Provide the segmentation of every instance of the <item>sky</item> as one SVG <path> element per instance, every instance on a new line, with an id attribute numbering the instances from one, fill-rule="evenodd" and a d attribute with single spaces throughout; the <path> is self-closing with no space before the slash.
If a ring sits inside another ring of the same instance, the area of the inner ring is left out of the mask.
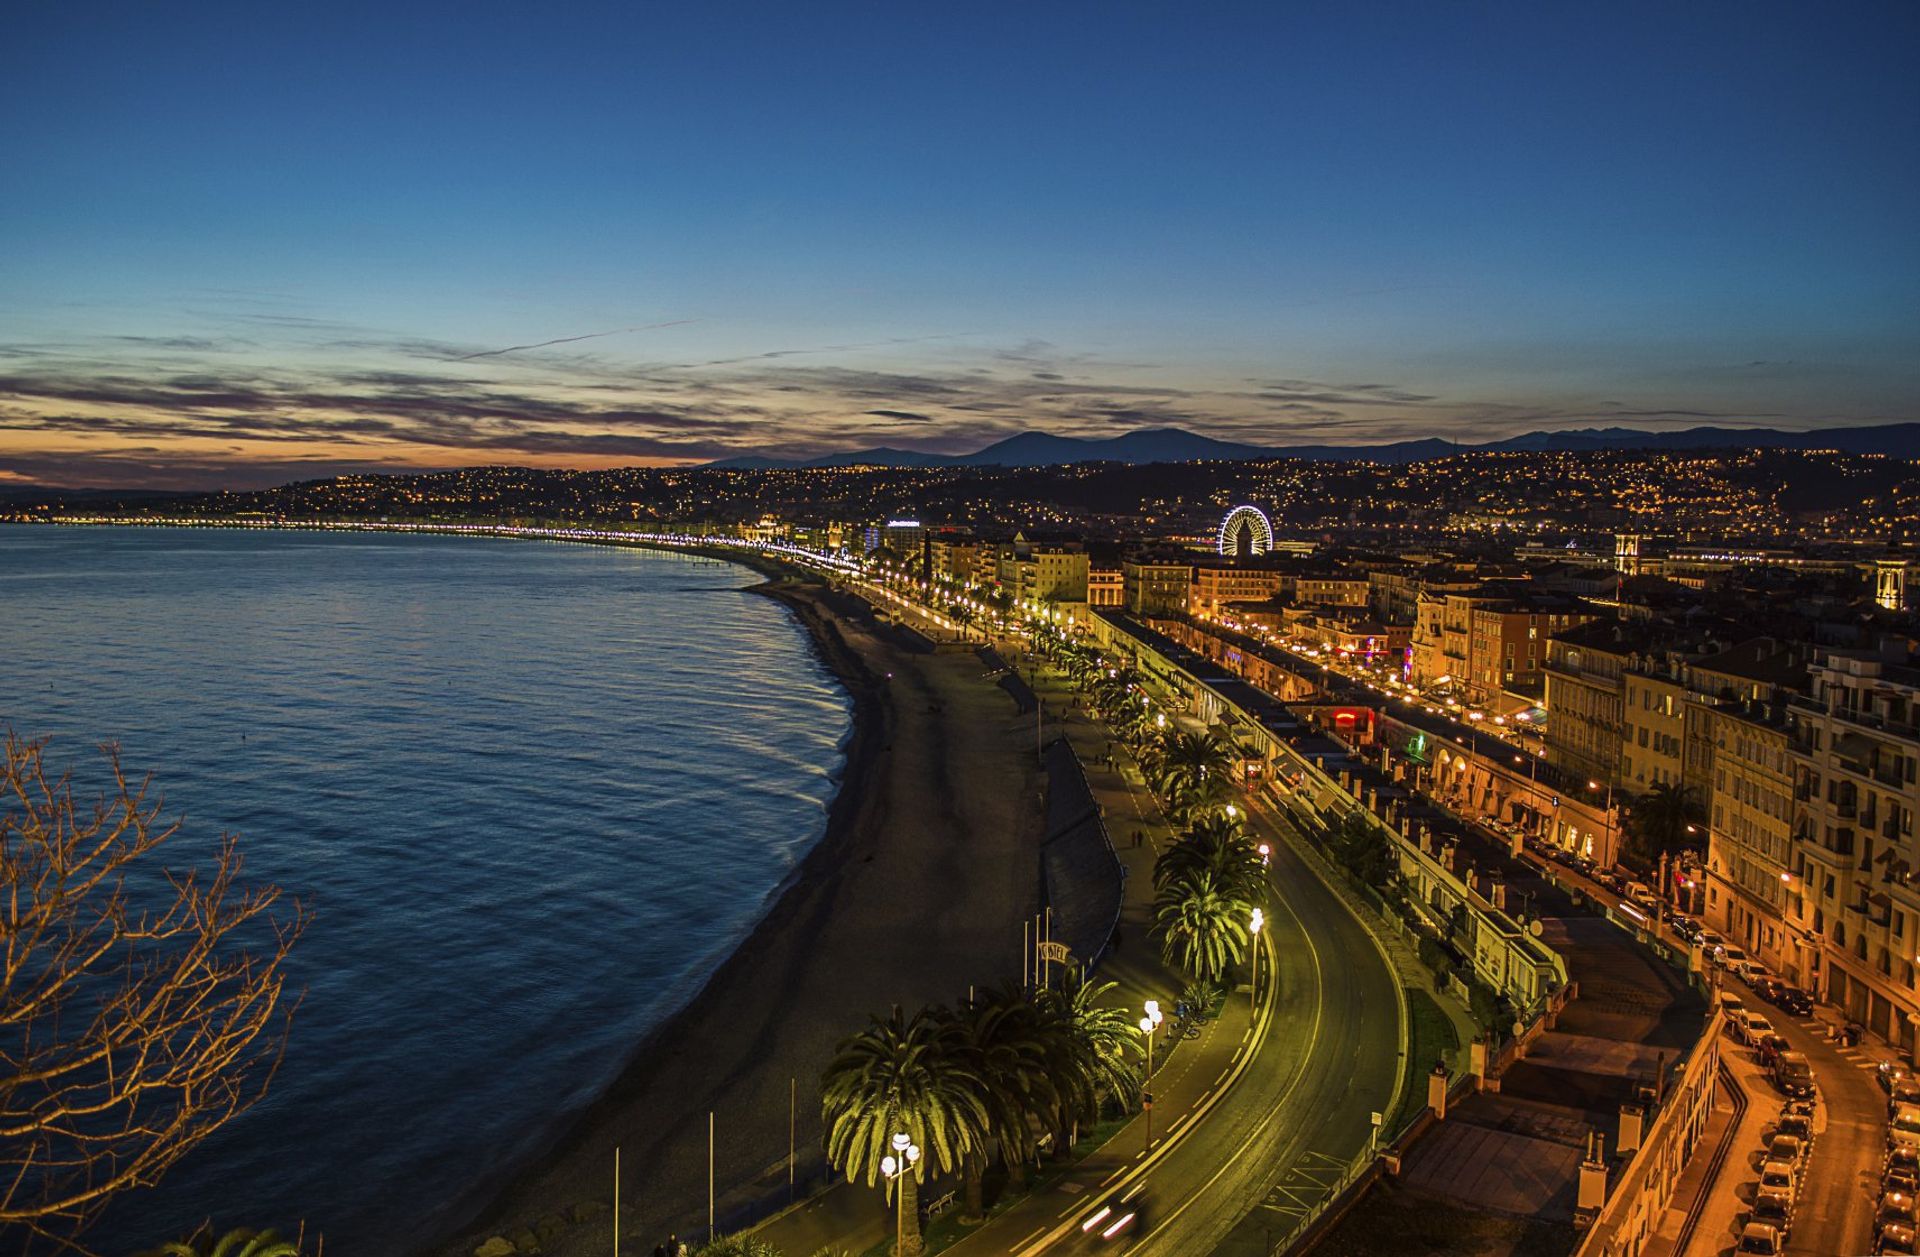
<path id="1" fill-rule="evenodd" d="M 33 4 L 11 14 L 0 60 L 0 483 L 243 488 L 348 471 L 502 464 L 597 467 L 897 446 L 957 453 L 1030 428 L 1091 437 L 1169 425 L 1245 442 L 1372 442 L 1433 435 L 1478 442 L 1543 427 L 1724 425 L 1799 428 L 1920 420 L 1920 5 L 1888 4 L 733 4 Z"/>

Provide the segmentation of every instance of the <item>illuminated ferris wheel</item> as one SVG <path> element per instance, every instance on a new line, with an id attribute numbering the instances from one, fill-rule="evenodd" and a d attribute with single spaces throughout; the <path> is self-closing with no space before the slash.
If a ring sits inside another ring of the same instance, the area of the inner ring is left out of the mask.
<path id="1" fill-rule="evenodd" d="M 1268 553 L 1273 548 L 1273 530 L 1269 519 L 1261 510 L 1251 505 L 1242 505 L 1232 508 L 1221 523 L 1218 535 L 1218 551 L 1224 557 L 1252 557 Z"/>

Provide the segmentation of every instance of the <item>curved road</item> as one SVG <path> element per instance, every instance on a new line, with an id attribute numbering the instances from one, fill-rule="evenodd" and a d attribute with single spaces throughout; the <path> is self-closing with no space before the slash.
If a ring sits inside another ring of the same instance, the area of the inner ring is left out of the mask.
<path id="1" fill-rule="evenodd" d="M 1198 1103 L 1204 1108 L 1190 1119 L 1175 1116 L 1173 1130 L 1146 1153 L 1138 1118 L 1055 1191 L 1029 1198 L 946 1251 L 959 1257 L 1089 1253 L 1121 1249 L 1140 1254 L 1266 1254 L 1268 1239 L 1284 1236 L 1299 1215 L 1286 1209 L 1326 1191 L 1318 1186 L 1365 1149 L 1372 1137 L 1370 1114 L 1390 1104 L 1406 1050 L 1397 979 L 1377 946 L 1340 900 L 1260 815 L 1254 820 L 1273 847 L 1274 900 L 1262 960 L 1263 1007 L 1254 1031 Z M 1139 1222 L 1109 1242 L 1080 1225 L 1102 1208 L 1123 1201 Z M 1223 1019 L 1228 1030 L 1244 1033 L 1245 1013 Z M 1298 1185 L 1291 1196 L 1275 1194 L 1284 1182 Z"/>

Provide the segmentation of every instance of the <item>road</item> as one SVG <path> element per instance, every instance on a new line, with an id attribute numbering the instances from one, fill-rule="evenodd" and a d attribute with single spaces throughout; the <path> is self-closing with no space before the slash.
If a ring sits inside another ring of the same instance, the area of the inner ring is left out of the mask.
<path id="1" fill-rule="evenodd" d="M 1272 847 L 1274 894 L 1264 941 L 1258 1009 L 1243 986 L 1228 997 L 1228 1008 L 1199 1041 L 1182 1043 L 1155 1076 L 1154 1141 L 1148 1148 L 1145 1117 L 1137 1117 L 1083 1162 L 944 1250 L 959 1257 L 1018 1257 L 1125 1249 L 1137 1254 L 1265 1253 L 1265 1236 L 1284 1234 L 1297 1215 L 1287 1213 L 1323 1167 L 1352 1161 L 1374 1137 L 1370 1113 L 1389 1109 L 1404 1065 L 1405 1029 L 1398 980 L 1382 953 L 1339 898 L 1272 828 L 1274 820 L 1255 807 L 1252 822 Z M 1069 714 L 1056 726 L 1075 740 L 1112 834 L 1165 833 L 1164 817 L 1131 772 L 1099 767 L 1110 735 L 1083 716 Z M 1125 946 L 1109 965 L 1128 996 L 1144 979 L 1152 850 L 1123 850 L 1130 872 Z M 816 1243 L 838 1228 L 836 1205 L 824 1201 L 761 1229 L 764 1240 Z M 1136 1220 L 1108 1242 L 1100 1233 L 1126 1211 Z M 1123 1197 L 1126 1204 L 1086 1232 L 1081 1223 Z M 1042 688 L 1056 719 L 1067 705 L 1064 691 Z M 874 1215 L 859 1208 L 862 1224 L 844 1239 L 866 1239 Z"/>
<path id="2" fill-rule="evenodd" d="M 1273 849 L 1274 900 L 1267 927 L 1261 986 L 1274 1002 L 1270 1020 L 1245 1061 L 1230 1056 L 1226 1078 L 1199 1070 L 1200 1094 L 1188 1097 L 1157 1081 L 1156 1115 L 1172 1135 L 1144 1153 L 1144 1123 L 1138 1120 L 1050 1191 L 1020 1204 L 947 1251 L 965 1257 L 1011 1254 L 1021 1257 L 1106 1250 L 1097 1232 L 1082 1233 L 1080 1224 L 1107 1203 L 1125 1197 L 1139 1224 L 1115 1238 L 1138 1254 L 1265 1253 L 1264 1235 L 1285 1232 L 1292 1218 L 1274 1204 L 1281 1184 L 1313 1177 L 1319 1166 L 1350 1161 L 1372 1140 L 1371 1112 L 1387 1109 L 1403 1066 L 1404 1037 L 1397 980 L 1382 954 L 1342 902 L 1273 830 L 1274 818 L 1253 806 L 1251 822 Z M 1116 835 L 1157 820 L 1150 799 L 1127 777 L 1089 771 Z M 1066 725 L 1091 765 L 1106 736 L 1090 723 L 1074 717 Z"/>
<path id="3" fill-rule="evenodd" d="M 1827 1023 L 1814 1018 L 1797 1018 L 1757 997 L 1745 984 L 1728 977 L 1725 988 L 1740 997 L 1749 1008 L 1762 1012 L 1797 1050 L 1807 1055 L 1818 1086 L 1823 1127 L 1817 1122 L 1818 1133 L 1801 1192 L 1786 1253 L 1793 1257 L 1827 1257 L 1835 1253 L 1867 1253 L 1871 1244 L 1886 1137 L 1886 1099 L 1856 1051 L 1842 1048 L 1826 1039 Z M 1779 1112 L 1781 1096 L 1765 1082 L 1749 1089 L 1752 1102 L 1772 1119 Z M 1751 1171 L 1715 1185 L 1715 1191 L 1747 1190 L 1756 1175 Z"/>

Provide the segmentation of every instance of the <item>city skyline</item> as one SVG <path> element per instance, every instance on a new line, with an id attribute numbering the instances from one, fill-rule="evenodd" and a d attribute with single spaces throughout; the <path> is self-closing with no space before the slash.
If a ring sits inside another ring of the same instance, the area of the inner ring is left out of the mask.
<path id="1" fill-rule="evenodd" d="M 1176 22 L 1147 10 L 914 16 L 860 10 L 403 14 L 123 13 L 106 23 L 40 12 L 11 44 L 0 99 L 26 124 L 3 142 L 18 192 L 0 211 L 12 247 L 0 277 L 0 483 L 198 488 L 255 487 L 340 472 L 511 464 L 597 468 L 893 446 L 954 454 L 1029 429 L 1090 438 L 1165 425 L 1250 444 L 1376 443 L 1429 435 L 1484 442 L 1539 428 L 1745 426 L 1799 430 L 1912 420 L 1920 390 L 1910 292 L 1920 253 L 1906 219 L 1920 182 L 1917 92 L 1896 63 L 1915 30 L 1912 13 L 1884 5 L 1808 20 L 1789 7 L 1557 14 L 1514 8 L 1463 19 L 1406 6 L 1357 17 L 1228 10 Z"/>

